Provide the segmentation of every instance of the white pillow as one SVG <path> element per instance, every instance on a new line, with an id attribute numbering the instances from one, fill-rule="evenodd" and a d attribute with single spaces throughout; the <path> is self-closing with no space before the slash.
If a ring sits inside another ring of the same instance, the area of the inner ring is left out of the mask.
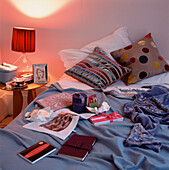
<path id="1" fill-rule="evenodd" d="M 131 44 L 132 43 L 129 39 L 127 30 L 127 26 L 123 26 L 125 27 L 121 27 L 115 31 L 111 34 L 106 37 L 99 40 L 93 42 L 81 48 L 80 50 L 87 52 L 94 52 L 92 51 L 96 48 L 94 47 L 99 47 L 104 51 L 105 51 L 108 57 L 112 59 L 113 59 L 111 55 L 110 54 L 111 50 L 114 51 L 118 49 L 124 48 L 125 47 Z"/>
<path id="2" fill-rule="evenodd" d="M 68 69 L 72 67 L 79 62 L 89 55 L 89 53 L 81 51 L 82 50 L 76 49 L 63 49 L 65 50 L 61 50 L 59 53 L 59 57 L 60 56 L 62 61 L 64 62 L 64 67 L 65 65 L 66 69 Z"/>
<path id="3" fill-rule="evenodd" d="M 59 54 L 61 58 L 61 59 L 64 63 L 64 65 L 66 68 L 67 69 L 73 66 L 77 63 L 84 59 L 88 54 L 93 52 L 95 48 L 95 47 L 99 47 L 104 51 L 106 52 L 108 57 L 114 60 L 110 54 L 110 52 L 114 51 L 129 45 L 132 43 L 129 39 L 128 35 L 127 28 L 126 26 L 122 27 L 121 27 L 115 31 L 111 34 L 99 40 L 93 42 L 85 46 L 80 49 L 65 49 L 60 51 Z"/>

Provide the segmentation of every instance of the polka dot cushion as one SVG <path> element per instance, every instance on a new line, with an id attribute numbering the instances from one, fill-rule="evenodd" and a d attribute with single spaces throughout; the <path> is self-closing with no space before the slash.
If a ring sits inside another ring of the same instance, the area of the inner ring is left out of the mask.
<path id="1" fill-rule="evenodd" d="M 65 71 L 66 74 L 71 76 L 76 79 L 81 81 L 84 83 L 88 84 L 88 85 L 97 89 L 103 89 L 107 87 L 109 85 L 117 81 L 130 71 L 131 70 L 126 67 L 124 67 L 112 60 L 107 56 L 105 54 L 100 48 L 95 48 L 94 52 L 90 54 L 84 59 L 75 65 L 71 68 Z"/>
<path id="2" fill-rule="evenodd" d="M 152 38 L 151 33 L 147 35 L 142 39 L 136 43 L 130 45 L 122 49 L 115 51 L 111 52 L 111 54 L 118 63 L 131 69 L 131 71 L 128 76 L 125 76 L 123 80 L 127 85 L 135 83 L 152 76 L 165 72 L 169 71 L 169 66 L 162 56 L 160 56 L 159 52 Z"/>

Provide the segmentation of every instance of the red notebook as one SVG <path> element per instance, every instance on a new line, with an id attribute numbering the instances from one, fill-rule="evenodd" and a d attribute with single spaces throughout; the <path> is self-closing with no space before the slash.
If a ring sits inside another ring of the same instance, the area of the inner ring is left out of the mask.
<path id="1" fill-rule="evenodd" d="M 94 145 L 96 141 L 96 137 L 87 136 L 74 134 L 75 135 L 73 135 L 66 141 L 58 152 L 57 154 L 61 156 L 63 156 L 78 160 L 83 161 L 84 161 L 84 160 L 93 147 L 93 145 Z"/>

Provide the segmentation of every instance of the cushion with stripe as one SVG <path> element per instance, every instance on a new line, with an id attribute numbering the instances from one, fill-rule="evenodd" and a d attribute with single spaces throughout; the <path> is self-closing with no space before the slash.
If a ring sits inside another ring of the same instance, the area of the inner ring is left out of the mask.
<path id="1" fill-rule="evenodd" d="M 65 71 L 66 74 L 72 76 L 72 77 L 85 83 L 94 88 L 104 89 L 105 88 L 109 85 L 117 81 L 129 72 L 131 70 L 126 67 L 124 67 L 112 60 L 108 57 L 106 55 L 101 49 L 96 47 L 93 53 L 90 54 L 84 59 L 69 69 Z"/>

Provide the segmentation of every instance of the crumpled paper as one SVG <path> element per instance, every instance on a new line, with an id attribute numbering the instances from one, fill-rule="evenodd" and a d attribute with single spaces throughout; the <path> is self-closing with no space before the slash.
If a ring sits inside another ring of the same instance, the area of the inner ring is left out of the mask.
<path id="1" fill-rule="evenodd" d="M 49 108 L 51 107 L 45 107 L 47 108 L 39 109 L 35 109 L 31 112 L 26 112 L 25 116 L 26 120 L 28 120 L 34 122 L 39 122 L 37 121 L 43 122 L 51 120 L 53 117 L 53 111 Z"/>
<path id="2" fill-rule="evenodd" d="M 88 107 L 86 105 L 86 107 L 89 111 L 97 114 L 105 112 L 109 110 L 110 108 L 110 107 L 107 102 L 103 102 L 99 108 L 95 107 L 94 108 Z"/>

